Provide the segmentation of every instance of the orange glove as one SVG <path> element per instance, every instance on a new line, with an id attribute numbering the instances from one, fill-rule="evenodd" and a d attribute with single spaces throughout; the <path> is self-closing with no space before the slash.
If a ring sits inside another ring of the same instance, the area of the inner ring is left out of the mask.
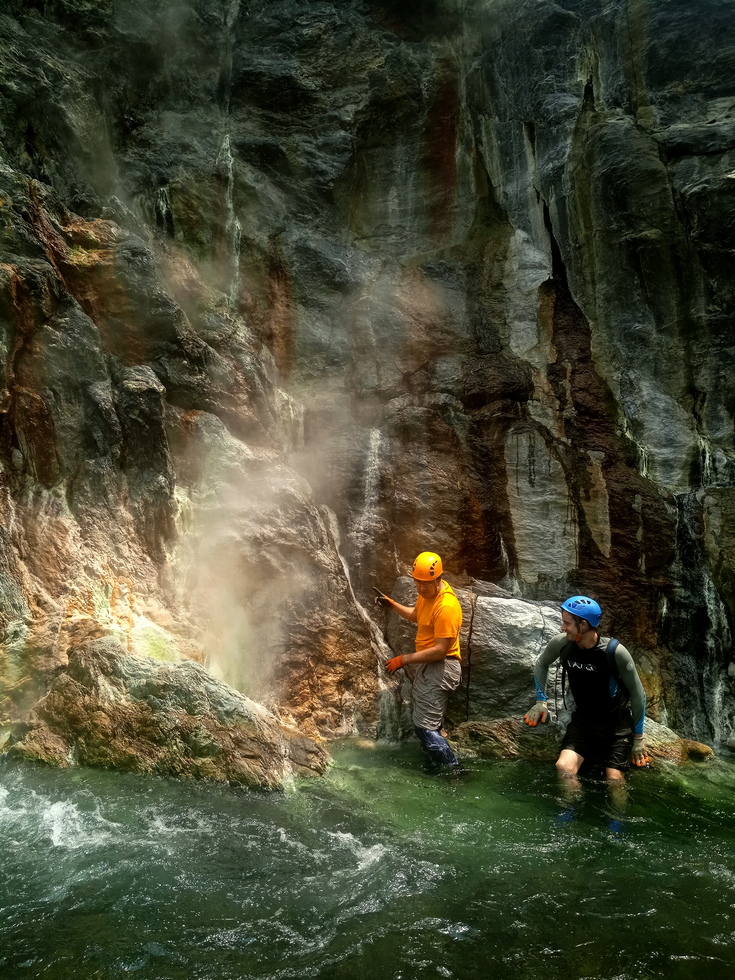
<path id="1" fill-rule="evenodd" d="M 533 707 L 524 715 L 524 719 L 530 727 L 534 727 L 540 722 L 545 722 L 548 720 L 549 714 L 546 701 L 537 701 Z"/>
<path id="2" fill-rule="evenodd" d="M 644 736 L 634 736 L 631 756 L 633 765 L 640 767 L 646 767 L 650 765 L 649 758 L 647 754 L 644 740 Z"/>
<path id="3" fill-rule="evenodd" d="M 403 655 L 399 655 L 389 660 L 385 663 L 386 670 L 391 674 L 393 674 L 404 666 L 404 659 Z"/>

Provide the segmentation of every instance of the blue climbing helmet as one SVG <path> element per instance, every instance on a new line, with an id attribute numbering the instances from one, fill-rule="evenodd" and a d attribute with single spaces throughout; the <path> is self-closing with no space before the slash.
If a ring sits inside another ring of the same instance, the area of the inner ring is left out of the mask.
<path id="1" fill-rule="evenodd" d="M 579 595 L 568 598 L 561 606 L 561 609 L 567 611 L 572 615 L 586 620 L 593 628 L 598 626 L 602 615 L 602 610 L 598 603 L 589 597 Z"/>

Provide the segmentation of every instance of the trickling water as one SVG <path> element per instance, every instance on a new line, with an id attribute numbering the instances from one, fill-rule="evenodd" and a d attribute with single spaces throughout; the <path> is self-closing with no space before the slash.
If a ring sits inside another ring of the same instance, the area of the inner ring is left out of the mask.
<path id="1" fill-rule="evenodd" d="M 378 709 L 378 738 L 397 739 L 402 730 L 395 688 L 386 683 L 382 665 L 395 654 L 388 645 L 375 621 L 361 602 L 354 591 L 348 564 L 341 551 L 339 526 L 336 514 L 326 505 L 323 509 L 326 524 L 330 532 L 334 549 L 340 559 L 355 607 L 370 629 L 371 639 L 376 655 L 376 670 Z"/>
<path id="2" fill-rule="evenodd" d="M 226 132 L 217 159 L 217 166 L 224 178 L 226 219 L 225 230 L 230 266 L 230 286 L 228 294 L 229 301 L 233 308 L 237 307 L 240 287 L 240 260 L 242 229 L 234 207 L 234 159 L 231 151 L 230 134 Z"/>
<path id="3" fill-rule="evenodd" d="M 732 681 L 729 675 L 733 656 L 731 616 L 727 606 L 726 581 L 719 573 L 719 589 L 712 576 L 717 576 L 717 566 L 721 564 L 722 531 L 722 516 L 718 492 L 704 489 L 696 492 L 693 496 L 699 516 L 701 537 L 699 543 L 701 572 L 700 591 L 709 627 L 705 638 L 710 662 L 705 666 L 706 678 L 705 683 L 710 683 L 709 704 L 716 743 L 720 745 L 729 744 L 735 730 L 735 719 Z"/>
<path id="4" fill-rule="evenodd" d="M 222 21 L 225 31 L 221 54 L 219 96 L 222 115 L 225 120 L 225 131 L 216 162 L 216 170 L 223 182 L 225 195 L 225 241 L 229 263 L 229 287 L 227 294 L 231 307 L 237 311 L 240 288 L 240 260 L 242 229 L 234 207 L 234 159 L 232 154 L 229 128 L 230 122 L 233 67 L 233 30 L 240 14 L 240 0 L 222 0 Z"/>
<path id="5" fill-rule="evenodd" d="M 365 607 L 358 599 L 353 589 L 349 568 L 346 560 L 340 550 L 341 544 L 338 520 L 336 514 L 328 507 L 324 506 L 322 510 L 330 533 L 335 551 L 339 557 L 344 571 L 352 599 L 358 612 L 365 622 L 369 625 L 373 638 L 381 653 L 388 656 L 393 655 L 376 624 Z"/>
<path id="6" fill-rule="evenodd" d="M 225 24 L 228 30 L 231 30 L 241 13 L 241 0 L 224 0 L 223 5 Z"/>
<path id="7" fill-rule="evenodd" d="M 283 433 L 287 451 L 291 452 L 303 450 L 305 442 L 304 418 L 305 412 L 303 404 L 293 398 L 286 392 L 279 388 L 275 388 L 275 395 L 276 410 L 281 429 Z"/>
<path id="8" fill-rule="evenodd" d="M 697 440 L 699 455 L 701 476 L 700 481 L 701 485 L 705 487 L 714 485 L 717 481 L 717 457 L 713 452 L 709 441 L 701 436 L 697 436 Z"/>
<path id="9" fill-rule="evenodd" d="M 375 547 L 376 529 L 379 519 L 381 500 L 381 473 L 380 469 L 382 438 L 380 429 L 374 426 L 369 433 L 364 467 L 362 507 L 352 526 L 351 531 L 355 549 L 355 565 L 369 564 L 363 561 L 363 556 Z M 364 619 L 369 624 L 377 661 L 378 708 L 379 715 L 378 732 L 380 737 L 398 738 L 405 726 L 401 718 L 398 693 L 395 685 L 388 685 L 381 665 L 395 654 L 388 645 L 375 621 L 353 593 L 356 604 Z M 333 535 L 339 552 L 339 535 L 336 519 L 332 514 Z M 340 554 L 347 578 L 352 589 L 350 572 L 345 558 Z M 400 567 L 398 559 L 395 564 Z"/>
<path id="10" fill-rule="evenodd" d="M 524 763 L 475 763 L 460 781 L 423 776 L 417 743 L 399 746 L 336 746 L 336 763 L 324 780 L 303 783 L 287 794 L 263 794 L 84 770 L 0 769 L 0 835 L 4 851 L 0 869 L 0 976 L 9 980 L 123 980 L 294 980 L 308 976 L 325 980 L 433 980 L 437 978 L 521 980 L 541 976 L 549 980 L 694 980 L 726 980 L 735 964 L 735 827 L 732 817 L 735 768 L 717 762 L 713 769 L 658 769 L 632 774 L 627 812 L 613 812 L 602 783 L 585 781 L 584 796 L 573 812 L 559 804 L 553 766 Z"/>
<path id="11" fill-rule="evenodd" d="M 359 534 L 372 535 L 380 503 L 380 466 L 381 444 L 381 432 L 379 428 L 371 428 L 369 435 L 363 481 L 363 502 L 361 511 L 355 522 L 355 531 Z"/>
<path id="12" fill-rule="evenodd" d="M 168 236 L 173 236 L 174 232 L 174 228 L 173 215 L 171 210 L 169 197 L 167 188 L 163 187 L 157 191 L 155 206 L 155 217 L 157 226 L 163 230 Z"/>

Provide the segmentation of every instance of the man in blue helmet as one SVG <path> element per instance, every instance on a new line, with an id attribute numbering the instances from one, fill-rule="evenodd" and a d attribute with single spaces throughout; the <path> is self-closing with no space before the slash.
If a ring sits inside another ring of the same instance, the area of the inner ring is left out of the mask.
<path id="1" fill-rule="evenodd" d="M 648 762 L 643 733 L 646 704 L 645 693 L 630 653 L 622 644 L 610 640 L 597 630 L 603 612 L 598 603 L 587 596 L 573 596 L 562 603 L 562 633 L 552 638 L 533 666 L 537 701 L 523 718 L 532 727 L 548 719 L 546 687 L 549 666 L 560 658 L 576 705 L 565 734 L 555 768 L 564 777 L 575 778 L 584 761 L 600 761 L 604 763 L 607 778 L 611 783 L 624 781 L 624 774 L 631 764 L 644 767 Z"/>

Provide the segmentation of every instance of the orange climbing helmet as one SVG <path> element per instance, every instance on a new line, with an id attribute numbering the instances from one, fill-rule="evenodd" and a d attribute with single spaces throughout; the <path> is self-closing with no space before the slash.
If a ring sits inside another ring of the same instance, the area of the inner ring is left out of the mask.
<path id="1" fill-rule="evenodd" d="M 420 581 L 432 581 L 438 579 L 443 573 L 443 568 L 441 558 L 436 553 L 428 552 L 423 552 L 416 557 L 413 564 L 412 575 L 413 578 Z"/>

